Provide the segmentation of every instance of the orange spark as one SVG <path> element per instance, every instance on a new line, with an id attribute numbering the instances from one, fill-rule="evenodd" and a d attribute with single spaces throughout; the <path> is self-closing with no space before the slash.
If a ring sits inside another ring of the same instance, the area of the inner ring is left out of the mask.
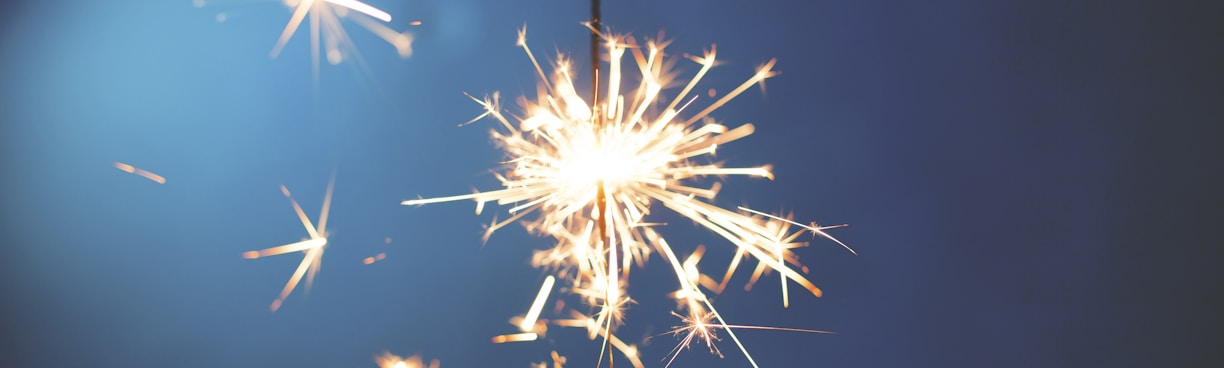
<path id="1" fill-rule="evenodd" d="M 118 162 L 114 162 L 114 166 L 120 170 L 126 172 L 135 174 L 143 177 L 155 182 L 159 184 L 163 184 L 167 181 L 161 176 L 148 171 L 143 170 L 124 163 Z"/>
<path id="2" fill-rule="evenodd" d="M 491 341 L 496 344 L 511 342 L 518 342 L 533 341 L 538 338 L 538 334 L 529 332 L 527 333 L 519 333 L 502 335 L 494 336 Z"/>

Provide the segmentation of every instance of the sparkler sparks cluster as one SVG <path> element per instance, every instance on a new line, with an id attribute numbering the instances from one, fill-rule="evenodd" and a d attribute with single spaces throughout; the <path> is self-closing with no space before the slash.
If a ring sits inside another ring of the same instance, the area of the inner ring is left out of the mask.
<path id="1" fill-rule="evenodd" d="M 687 346 L 696 338 L 709 344 L 714 337 L 712 329 L 723 329 L 755 367 L 755 363 L 733 332 L 711 303 L 704 290 L 720 293 L 744 258 L 759 262 L 748 287 L 766 273 L 777 272 L 781 280 L 784 305 L 788 305 L 790 281 L 817 297 L 823 293 L 799 271 L 807 272 L 791 249 L 806 244 L 795 240 L 806 231 L 841 243 L 823 231 L 832 227 L 799 224 L 785 218 L 745 208 L 733 211 L 711 204 L 720 189 L 719 181 L 705 188 L 696 183 L 701 177 L 749 176 L 773 179 L 769 166 L 734 168 L 704 162 L 722 145 L 754 133 L 752 123 L 728 129 L 708 115 L 749 88 L 775 75 L 773 59 L 759 68 L 748 80 L 695 113 L 687 114 L 698 97 L 688 95 L 716 62 L 714 47 L 699 57 L 688 57 L 701 68 L 669 102 L 660 93 L 675 82 L 674 62 L 664 57 L 665 43 L 650 40 L 640 45 L 630 36 L 600 36 L 609 56 L 606 94 L 592 104 L 577 94 L 569 60 L 559 55 L 554 72 L 547 76 L 527 44 L 525 28 L 518 33 L 518 43 L 532 62 L 541 82 L 535 100 L 521 99 L 525 116 L 510 119 L 504 114 L 498 94 L 476 100 L 486 111 L 465 125 L 490 116 L 499 126 L 491 131 L 492 139 L 507 155 L 505 170 L 497 175 L 503 189 L 463 195 L 402 201 L 403 206 L 463 200 L 475 200 L 478 215 L 489 202 L 508 207 L 508 219 L 493 221 L 484 235 L 485 242 L 497 230 L 519 221 L 531 233 L 556 240 L 556 245 L 533 255 L 533 265 L 554 272 L 566 289 L 594 311 L 592 316 L 574 310 L 551 323 L 558 326 L 587 328 L 589 338 L 602 337 L 606 345 L 614 347 L 636 367 L 642 367 L 636 348 L 613 335 L 623 322 L 623 309 L 630 300 L 627 291 L 631 265 L 642 267 L 651 252 L 658 252 L 670 264 L 681 287 L 672 295 L 678 302 L 687 335 L 680 345 Z M 714 232 L 735 246 L 733 259 L 719 283 L 696 268 L 704 249 L 700 248 L 683 261 L 649 220 L 656 203 Z M 545 332 L 545 324 L 535 322 L 554 279 L 550 275 L 527 316 L 518 322 L 520 333 L 495 337 L 494 342 L 534 340 Z M 625 69 L 621 62 L 628 54 L 635 62 Z M 637 77 L 635 89 L 621 81 Z M 791 225 L 798 225 L 802 230 L 790 232 Z"/>

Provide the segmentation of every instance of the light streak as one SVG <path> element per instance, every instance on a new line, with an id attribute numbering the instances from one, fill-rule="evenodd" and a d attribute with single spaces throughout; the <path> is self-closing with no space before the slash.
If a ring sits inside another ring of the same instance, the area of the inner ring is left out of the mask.
<path id="1" fill-rule="evenodd" d="M 813 222 L 807 225 L 798 223 L 786 218 L 782 218 L 743 207 L 737 207 L 741 210 L 778 220 L 801 227 L 811 232 L 814 236 L 817 235 L 826 238 L 835 242 L 853 254 L 858 255 L 856 251 L 850 247 L 823 231 L 824 230 L 849 226 L 848 224 L 833 225 L 827 226 L 820 226 Z"/>
<path id="2" fill-rule="evenodd" d="M 159 184 L 163 184 L 166 182 L 165 178 L 161 176 L 145 170 L 137 168 L 127 164 L 119 162 L 113 162 L 114 166 L 120 170 L 126 172 L 141 176 L 145 178 L 155 182 Z"/>
<path id="3" fill-rule="evenodd" d="M 555 282 L 555 278 L 549 274 L 545 279 L 540 289 L 527 314 L 523 320 L 519 325 L 520 330 L 524 332 L 532 331 L 534 326 L 553 287 Z"/>
<path id="4" fill-rule="evenodd" d="M 308 239 L 293 243 L 261 250 L 244 252 L 242 257 L 252 259 L 301 251 L 305 253 L 304 257 L 278 296 L 269 307 L 272 312 L 277 311 L 285 299 L 296 287 L 305 274 L 307 281 L 307 289 L 311 286 L 314 278 L 320 268 L 323 251 L 328 242 L 326 228 L 330 204 L 334 186 L 334 174 L 328 185 L 317 227 L 311 223 L 309 219 L 286 187 L 282 185 L 281 190 L 284 196 L 290 200 L 295 211 L 309 235 Z"/>

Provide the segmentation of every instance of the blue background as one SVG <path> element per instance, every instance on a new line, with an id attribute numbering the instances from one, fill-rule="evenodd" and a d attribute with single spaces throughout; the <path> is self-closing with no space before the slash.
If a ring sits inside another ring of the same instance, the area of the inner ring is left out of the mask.
<path id="1" fill-rule="evenodd" d="M 524 23 L 536 55 L 547 59 L 560 49 L 586 65 L 588 4 L 582 1 L 369 1 L 395 16 L 391 27 L 415 31 L 415 56 L 402 61 L 391 47 L 350 22 L 348 28 L 368 67 L 324 66 L 313 88 L 305 27 L 275 60 L 267 56 L 290 13 L 277 2 L 231 2 L 194 8 L 190 1 L 8 2 L 0 13 L 0 164 L 0 227 L 0 365 L 54 367 L 372 367 L 371 354 L 420 352 L 450 367 L 526 366 L 558 348 L 574 367 L 594 366 L 599 347 L 578 330 L 553 329 L 545 342 L 493 345 L 488 338 L 515 330 L 506 320 L 527 310 L 543 275 L 527 265 L 531 251 L 547 244 L 514 227 L 500 232 L 483 248 L 479 237 L 492 212 L 473 217 L 471 201 L 405 208 L 400 200 L 497 188 L 491 170 L 502 156 L 488 142 L 489 121 L 456 128 L 482 110 L 463 95 L 534 93 L 535 73 L 513 40 Z M 861 252 L 856 258 L 826 241 L 798 251 L 825 297 L 793 293 L 791 307 L 783 310 L 776 281 L 743 292 L 744 274 L 715 302 L 731 323 L 831 330 L 837 335 L 744 331 L 738 333 L 762 367 L 1200 366 L 1221 364 L 1221 211 L 1224 207 L 1222 44 L 1219 3 L 1112 1 L 852 1 L 604 1 L 604 20 L 615 31 L 650 37 L 664 30 L 674 54 L 696 53 L 716 42 L 723 65 L 713 69 L 699 90 L 729 91 L 774 56 L 783 74 L 716 111 L 715 117 L 732 125 L 753 122 L 758 133 L 720 148 L 718 158 L 738 166 L 774 163 L 776 180 L 728 178 L 717 204 L 794 211 L 799 219 L 852 225 L 833 233 Z M 313 219 L 333 170 L 337 173 L 328 250 L 313 290 L 295 292 L 275 315 L 266 309 L 300 258 L 288 255 L 252 261 L 239 258 L 241 252 L 295 241 L 306 235 L 277 186 L 286 184 Z M 633 308 L 622 336 L 637 342 L 676 325 L 664 295 L 676 288 L 661 257 L 632 277 Z M 708 246 L 704 267 L 714 273 L 730 256 L 730 245 L 672 214 L 664 233 L 684 255 L 698 243 Z M 698 348 L 682 353 L 674 367 L 746 366 L 733 344 L 724 340 L 722 361 Z M 656 367 L 676 340 L 662 335 L 643 347 L 646 364 Z M 166 176 L 163 186 L 113 168 L 116 160 Z M 368 266 L 360 261 L 382 251 L 388 259 Z"/>

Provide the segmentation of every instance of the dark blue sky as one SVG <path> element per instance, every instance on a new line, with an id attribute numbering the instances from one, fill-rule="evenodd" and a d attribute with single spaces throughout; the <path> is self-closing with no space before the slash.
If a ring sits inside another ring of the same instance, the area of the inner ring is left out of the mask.
<path id="1" fill-rule="evenodd" d="M 502 156 L 488 142 L 489 121 L 456 127 L 482 111 L 462 93 L 516 95 L 536 90 L 530 62 L 514 44 L 515 30 L 527 23 L 529 42 L 541 58 L 563 51 L 586 63 L 588 2 L 369 0 L 395 16 L 394 29 L 420 19 L 414 57 L 404 60 L 359 26 L 347 27 L 369 69 L 323 66 L 317 93 L 311 87 L 308 39 L 300 32 L 277 60 L 267 56 L 289 15 L 277 2 L 237 1 L 196 9 L 189 1 L 137 0 L 101 2 L 8 2 L 0 27 L 0 211 L 4 237 L 0 265 L 0 365 L 20 367 L 373 367 L 370 356 L 385 350 L 402 355 L 420 352 L 450 367 L 524 366 L 559 348 L 573 367 L 593 366 L 598 349 L 579 331 L 554 329 L 544 343 L 492 345 L 489 337 L 514 331 L 507 319 L 526 310 L 543 276 L 526 265 L 532 250 L 547 245 L 516 228 L 500 232 L 482 249 L 479 236 L 492 211 L 473 217 L 471 202 L 404 208 L 400 200 L 496 188 L 490 170 Z M 1221 5 L 1124 1 L 739 2 L 604 0 L 604 22 L 615 31 L 650 37 L 664 31 L 673 53 L 696 53 L 716 42 L 721 61 L 701 86 L 726 92 L 751 75 L 756 65 L 776 57 L 782 74 L 717 110 L 715 117 L 732 125 L 753 122 L 758 133 L 720 148 L 719 158 L 733 165 L 774 164 L 776 181 L 728 178 L 718 205 L 793 210 L 800 219 L 852 225 L 834 233 L 861 253 L 856 257 L 820 240 L 799 252 L 824 298 L 795 293 L 790 309 L 782 309 L 777 282 L 763 282 L 748 293 L 735 288 L 715 301 L 731 323 L 832 330 L 838 335 L 745 331 L 739 334 L 762 367 L 1209 366 L 1220 364 L 1221 227 L 1224 205 L 1224 72 Z M 277 187 L 284 183 L 314 218 L 334 167 L 338 173 L 329 229 L 333 232 L 320 275 L 308 296 L 297 291 L 275 315 L 266 310 L 300 257 L 243 260 L 240 252 L 291 242 L 307 236 Z M 661 333 L 676 323 L 664 294 L 676 288 L 661 257 L 631 278 L 636 304 L 624 333 L 630 341 Z M 673 224 L 663 230 L 682 255 L 705 243 L 711 271 L 730 256 L 730 245 L 674 216 L 659 216 Z M 674 367 L 745 366 L 729 340 L 722 361 L 697 348 L 682 354 Z M 662 335 L 643 348 L 647 365 L 656 367 L 675 341 Z M 114 160 L 165 175 L 163 186 L 114 169 Z M 360 260 L 381 251 L 388 259 L 366 267 Z"/>

